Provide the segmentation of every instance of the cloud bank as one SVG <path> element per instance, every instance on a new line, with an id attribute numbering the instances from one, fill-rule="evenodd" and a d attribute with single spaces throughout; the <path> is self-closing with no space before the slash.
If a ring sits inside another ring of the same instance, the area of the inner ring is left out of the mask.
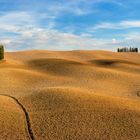
<path id="1" fill-rule="evenodd" d="M 61 50 L 67 50 L 88 49 L 104 49 L 114 44 L 112 40 L 107 40 L 94 38 L 89 34 L 84 33 L 79 35 L 74 35 L 76 34 L 62 32 L 58 30 L 53 29 L 51 24 L 53 22 L 48 20 L 47 27 L 47 28 L 40 27 L 37 20 L 36 19 L 36 15 L 32 14 L 33 13 L 21 12 L 13 12 L 11 13 L 7 13 L 0 16 L 1 20 L 0 21 L 1 38 L 0 39 L 3 44 L 5 44 L 7 52 L 8 51 L 36 49 L 40 49 Z"/>
<path id="2" fill-rule="evenodd" d="M 112 19 L 114 15 L 114 11 L 111 12 L 106 9 L 106 5 L 109 8 L 117 8 L 120 10 L 130 8 L 129 6 L 134 4 L 138 5 L 139 1 L 132 2 L 128 0 L 127 3 L 120 0 L 94 0 L 96 1 L 79 0 L 75 1 L 75 0 L 68 1 L 62 0 L 58 1 L 42 0 L 42 2 L 24 0 L 26 1 L 15 0 L 14 4 L 12 0 L 7 1 L 0 1 L 1 6 L 0 15 L 0 41 L 6 46 L 6 50 L 9 51 L 36 49 L 62 50 L 92 49 L 102 49 L 115 50 L 119 46 L 126 46 L 134 41 L 136 45 L 139 45 L 140 36 L 139 32 L 140 26 L 140 20 L 137 18 L 136 20 L 132 20 L 128 18 L 126 19 L 114 21 Z M 13 4 L 13 8 L 5 8 L 4 4 Z M 107 22 L 103 22 L 105 18 L 109 20 Z M 111 16 L 111 22 L 109 19 Z"/>

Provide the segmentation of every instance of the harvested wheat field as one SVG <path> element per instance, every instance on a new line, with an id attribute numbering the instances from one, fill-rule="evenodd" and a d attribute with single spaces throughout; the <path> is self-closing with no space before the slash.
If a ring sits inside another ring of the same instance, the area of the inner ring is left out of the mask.
<path id="1" fill-rule="evenodd" d="M 105 51 L 50 51 L 38 50 L 34 51 L 12 52 L 6 53 L 5 60 L 0 62 L 0 136 L 0 140 L 139 140 L 140 138 L 140 53 L 117 53 Z"/>

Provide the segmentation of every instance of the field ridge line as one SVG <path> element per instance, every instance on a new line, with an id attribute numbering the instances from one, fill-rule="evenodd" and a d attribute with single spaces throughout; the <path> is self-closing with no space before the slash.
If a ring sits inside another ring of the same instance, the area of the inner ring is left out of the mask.
<path id="1" fill-rule="evenodd" d="M 24 104 L 20 103 L 20 101 L 16 98 L 10 95 L 8 95 L 0 94 L 0 96 L 3 96 L 8 97 L 14 100 L 20 107 L 24 113 L 27 125 L 28 130 L 28 134 L 29 134 L 31 140 L 35 140 L 35 139 L 31 126 L 30 118 L 28 113 L 26 109 L 23 105 Z"/>

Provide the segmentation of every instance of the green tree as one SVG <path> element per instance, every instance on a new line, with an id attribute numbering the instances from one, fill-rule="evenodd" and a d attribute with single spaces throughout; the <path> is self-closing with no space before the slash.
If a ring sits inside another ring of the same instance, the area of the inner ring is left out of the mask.
<path id="1" fill-rule="evenodd" d="M 4 59 L 4 46 L 2 45 L 0 45 L 0 60 Z"/>

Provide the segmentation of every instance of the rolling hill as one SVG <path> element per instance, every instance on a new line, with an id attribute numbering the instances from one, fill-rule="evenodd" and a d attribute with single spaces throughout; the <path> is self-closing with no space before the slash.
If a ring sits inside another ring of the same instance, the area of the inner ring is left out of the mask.
<path id="1" fill-rule="evenodd" d="M 34 140 L 82 140 L 136 140 L 140 139 L 140 53 L 117 53 L 106 51 L 58 51 L 36 50 L 31 51 L 13 52 L 6 52 L 5 60 L 0 62 L 0 135 L 0 139 L 13 140 L 31 139 Z"/>

